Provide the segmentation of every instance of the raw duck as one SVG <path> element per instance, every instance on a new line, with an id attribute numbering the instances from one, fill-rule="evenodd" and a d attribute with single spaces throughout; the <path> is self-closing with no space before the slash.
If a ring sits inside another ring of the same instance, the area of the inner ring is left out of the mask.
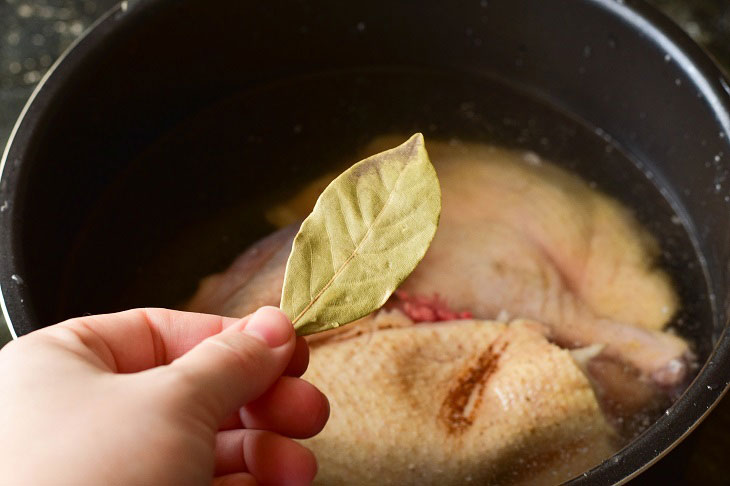
<path id="1" fill-rule="evenodd" d="M 556 485 L 594 466 L 615 451 L 615 435 L 604 418 L 589 383 L 569 353 L 546 340 L 543 325 L 527 321 L 501 322 L 470 320 L 415 324 L 398 310 L 380 312 L 329 334 L 325 333 L 312 342 L 311 362 L 304 377 L 325 393 L 331 402 L 331 418 L 322 433 L 303 442 L 315 453 L 320 466 L 315 485 L 384 485 L 515 484 Z"/>
<path id="2" fill-rule="evenodd" d="M 312 360 L 304 377 L 322 390 L 331 400 L 331 419 L 321 434 L 303 442 L 314 451 L 320 465 L 318 484 L 557 484 L 583 472 L 611 455 L 627 438 L 624 426 L 651 406 L 663 392 L 679 386 L 686 377 L 691 355 L 687 343 L 664 329 L 680 305 L 668 275 L 654 264 L 659 245 L 618 202 L 591 188 L 580 179 L 530 153 L 473 144 L 428 141 L 427 147 L 443 188 L 440 227 L 424 259 L 382 310 L 346 326 L 309 337 Z M 269 211 L 267 217 L 279 229 L 241 254 L 226 271 L 206 278 L 186 306 L 187 310 L 244 317 L 262 305 L 279 305 L 286 262 L 300 221 L 310 212 L 318 195 L 337 173 L 330 173 L 311 183 L 292 198 Z M 381 137 L 364 150 L 364 157 L 399 144 L 404 137 Z"/>
<path id="3" fill-rule="evenodd" d="M 584 181 L 528 152 L 513 151 L 480 144 L 428 141 L 426 145 L 439 177 L 442 190 L 442 215 L 436 237 L 422 262 L 400 288 L 392 302 L 408 313 L 408 297 L 440 299 L 447 307 L 480 319 L 495 319 L 499 317 L 528 318 L 547 324 L 552 341 L 569 349 L 602 344 L 601 358 L 632 367 L 640 380 L 666 388 L 676 387 L 686 378 L 691 355 L 686 341 L 663 329 L 677 310 L 678 300 L 668 275 L 655 264 L 659 245 L 618 202 L 589 187 Z M 290 200 L 271 210 L 268 218 L 283 228 L 249 248 L 224 272 L 204 279 L 196 295 L 187 303 L 187 310 L 243 317 L 262 305 L 278 305 L 286 261 L 299 221 L 308 214 L 321 190 L 335 173 L 323 176 Z M 399 144 L 404 137 L 380 137 L 363 152 L 369 155 Z"/>

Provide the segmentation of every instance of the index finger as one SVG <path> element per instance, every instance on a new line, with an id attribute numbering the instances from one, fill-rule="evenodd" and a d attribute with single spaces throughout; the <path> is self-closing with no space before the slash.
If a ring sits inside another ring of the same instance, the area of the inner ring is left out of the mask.
<path id="1" fill-rule="evenodd" d="M 63 329 L 69 331 L 82 342 L 85 347 L 104 362 L 112 371 L 122 373 L 132 373 L 169 363 L 181 356 L 205 339 L 218 333 L 231 326 L 245 328 L 250 316 L 235 318 L 155 308 L 136 309 L 110 314 L 87 316 L 68 320 L 44 330 L 50 333 Z"/>

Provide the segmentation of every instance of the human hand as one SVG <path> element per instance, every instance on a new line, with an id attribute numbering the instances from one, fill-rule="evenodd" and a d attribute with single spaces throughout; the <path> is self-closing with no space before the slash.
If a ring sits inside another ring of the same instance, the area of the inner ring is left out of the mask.
<path id="1" fill-rule="evenodd" d="M 277 308 L 265 307 L 245 318 L 237 319 L 159 309 L 144 309 L 73 319 L 32 333 L 8 344 L 0 353 L 0 484 L 128 484 L 201 484 L 230 485 L 310 483 L 316 472 L 316 462 L 311 452 L 291 439 L 309 437 L 321 431 L 329 415 L 328 401 L 314 386 L 298 378 L 308 365 L 308 348 L 303 338 L 296 338 L 290 322 Z"/>

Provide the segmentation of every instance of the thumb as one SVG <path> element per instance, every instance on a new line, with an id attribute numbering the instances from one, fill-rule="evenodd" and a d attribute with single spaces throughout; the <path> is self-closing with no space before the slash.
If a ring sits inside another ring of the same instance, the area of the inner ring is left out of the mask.
<path id="1" fill-rule="evenodd" d="M 168 369 L 173 375 L 182 377 L 182 392 L 185 398 L 201 404 L 205 412 L 212 414 L 218 424 L 241 407 L 261 395 L 280 377 L 290 360 L 295 348 L 295 335 L 293 327 L 288 318 L 276 307 L 262 307 L 250 317 L 230 326 L 220 333 L 205 339 L 188 352 L 173 362 Z"/>

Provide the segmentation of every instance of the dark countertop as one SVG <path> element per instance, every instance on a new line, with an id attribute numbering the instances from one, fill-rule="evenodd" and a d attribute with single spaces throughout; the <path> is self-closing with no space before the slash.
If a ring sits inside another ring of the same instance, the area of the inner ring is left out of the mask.
<path id="1" fill-rule="evenodd" d="M 4 146 L 17 117 L 34 88 L 45 72 L 65 49 L 98 17 L 118 1 L 112 0 L 3 0 L 0 4 L 0 148 Z M 730 485 L 730 399 L 726 398 L 698 428 L 691 436 L 659 463 L 632 483 L 632 485 L 675 484 Z M 723 66 L 730 72 L 730 0 L 649 0 L 677 22 Z M 0 316 L 0 346 L 10 338 Z"/>

